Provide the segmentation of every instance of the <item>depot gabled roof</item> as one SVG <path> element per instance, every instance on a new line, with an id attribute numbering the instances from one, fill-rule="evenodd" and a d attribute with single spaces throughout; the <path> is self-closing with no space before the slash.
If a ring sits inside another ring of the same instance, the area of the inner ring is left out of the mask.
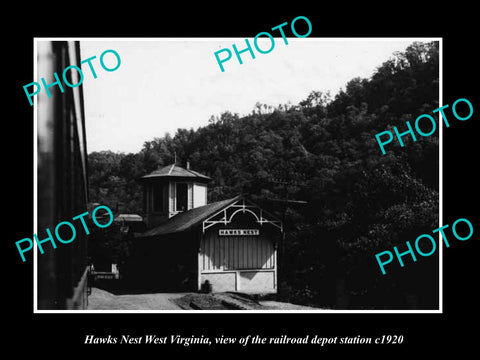
<path id="1" fill-rule="evenodd" d="M 217 224 L 227 224 L 231 222 L 236 213 L 241 212 L 250 212 L 256 219 L 257 223 L 262 224 L 269 223 L 283 231 L 283 225 L 281 221 L 273 215 L 262 209 L 253 203 L 245 199 L 241 194 L 235 197 L 225 200 L 212 203 L 180 213 L 171 218 L 164 223 L 143 233 L 138 237 L 143 238 L 157 236 L 181 232 L 193 229 L 196 226 L 202 225 L 203 231 L 208 228 Z"/>
<path id="2" fill-rule="evenodd" d="M 207 181 L 211 180 L 211 178 L 198 172 L 188 169 L 183 168 L 175 164 L 171 164 L 158 169 L 140 178 L 140 180 L 145 180 L 159 178 L 178 178 L 195 180 L 202 181 Z"/>
<path id="3" fill-rule="evenodd" d="M 166 223 L 162 224 L 143 233 L 140 237 L 147 237 L 167 234 L 181 232 L 188 230 L 222 209 L 232 204 L 242 197 L 237 195 L 236 197 L 229 199 L 212 203 L 186 211 L 187 212 L 180 213 L 169 219 Z"/>

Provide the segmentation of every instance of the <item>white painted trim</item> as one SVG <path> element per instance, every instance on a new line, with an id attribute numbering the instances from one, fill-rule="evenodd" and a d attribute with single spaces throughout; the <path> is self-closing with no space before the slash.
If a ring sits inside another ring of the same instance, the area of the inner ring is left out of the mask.
<path id="1" fill-rule="evenodd" d="M 268 269 L 257 269 L 259 268 L 251 269 L 246 269 L 218 270 L 201 270 L 201 273 L 204 274 L 216 274 L 214 273 L 222 274 L 226 273 L 245 272 L 276 272 L 276 267 Z"/>

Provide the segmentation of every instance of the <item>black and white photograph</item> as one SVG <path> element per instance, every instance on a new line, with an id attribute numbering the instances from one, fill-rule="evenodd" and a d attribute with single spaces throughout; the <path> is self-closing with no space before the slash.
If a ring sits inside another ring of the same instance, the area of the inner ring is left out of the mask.
<path id="1" fill-rule="evenodd" d="M 246 39 L 82 39 L 75 41 L 36 39 L 38 78 L 44 80 L 61 64 L 83 65 L 64 72 L 68 84 L 83 84 L 64 91 L 50 84 L 52 94 L 38 93 L 38 231 L 87 211 L 85 219 L 93 230 L 56 249 L 46 242 L 42 254 L 36 253 L 38 310 L 208 311 L 219 310 L 271 311 L 305 311 L 440 310 L 439 284 L 442 270 L 437 253 L 424 254 L 433 246 L 424 240 L 417 251 L 393 258 L 393 245 L 401 252 L 407 251 L 406 239 L 413 245 L 417 236 L 439 228 L 439 134 L 429 122 L 415 122 L 416 117 L 439 108 L 441 39 L 335 38 L 267 38 L 257 42 L 259 49 L 274 48 L 269 54 L 260 54 Z M 222 73 L 213 54 L 220 49 L 230 49 L 239 58 L 224 62 Z M 403 133 L 394 144 L 375 135 L 395 127 Z M 56 238 L 71 239 L 72 229 L 62 225 Z M 406 131 L 408 119 L 421 135 Z M 98 206 L 106 206 L 112 212 L 94 211 Z M 391 249 L 377 260 L 376 254 Z"/>

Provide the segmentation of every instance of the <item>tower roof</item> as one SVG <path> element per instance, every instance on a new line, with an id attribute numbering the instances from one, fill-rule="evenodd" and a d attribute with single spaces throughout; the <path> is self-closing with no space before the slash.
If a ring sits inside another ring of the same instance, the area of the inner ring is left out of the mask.
<path id="1" fill-rule="evenodd" d="M 206 182 L 212 179 L 211 178 L 192 170 L 183 168 L 175 164 L 171 164 L 158 169 L 140 178 L 140 180 L 156 179 L 161 178 L 166 178 L 171 179 L 175 178 L 188 179 L 194 181 L 199 181 Z"/>

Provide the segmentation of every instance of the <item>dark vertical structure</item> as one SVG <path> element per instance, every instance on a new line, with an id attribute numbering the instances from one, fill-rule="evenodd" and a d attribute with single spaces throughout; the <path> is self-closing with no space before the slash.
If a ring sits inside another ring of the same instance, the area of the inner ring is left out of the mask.
<path id="1" fill-rule="evenodd" d="M 87 307 L 87 236 L 78 230 L 75 240 L 68 244 L 57 243 L 53 230 L 60 221 L 72 221 L 72 217 L 87 211 L 88 193 L 87 158 L 83 93 L 82 86 L 68 87 L 62 82 L 63 94 L 58 84 L 50 87 L 51 97 L 48 97 L 43 87 L 36 100 L 38 145 L 37 154 L 37 233 L 40 240 L 47 238 L 46 228 L 50 228 L 57 246 L 55 250 L 49 241 L 43 244 L 44 254 L 37 252 L 37 309 L 82 309 Z M 72 64 L 80 67 L 80 46 L 78 41 L 37 41 L 37 79 L 44 77 L 48 85 L 55 81 L 54 72 L 61 80 L 64 69 Z M 71 71 L 67 75 L 71 84 L 79 83 L 78 73 Z"/>

